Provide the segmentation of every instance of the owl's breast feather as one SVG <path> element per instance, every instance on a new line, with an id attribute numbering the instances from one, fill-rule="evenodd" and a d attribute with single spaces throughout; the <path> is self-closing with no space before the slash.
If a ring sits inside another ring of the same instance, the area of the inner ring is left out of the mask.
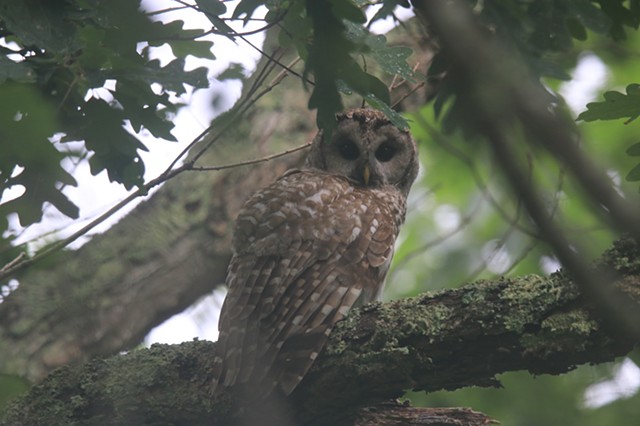
<path id="1" fill-rule="evenodd" d="M 341 245 L 350 246 L 347 255 L 353 263 L 366 257 L 371 266 L 379 266 L 389 262 L 399 226 L 398 216 L 404 216 L 404 201 L 400 193 L 392 188 L 388 191 L 355 186 L 346 178 L 316 171 L 298 170 L 288 172 L 271 185 L 251 197 L 246 203 L 237 220 L 234 236 L 235 253 L 251 253 L 255 255 L 281 255 L 309 241 L 313 242 L 319 259 L 327 258 Z"/>

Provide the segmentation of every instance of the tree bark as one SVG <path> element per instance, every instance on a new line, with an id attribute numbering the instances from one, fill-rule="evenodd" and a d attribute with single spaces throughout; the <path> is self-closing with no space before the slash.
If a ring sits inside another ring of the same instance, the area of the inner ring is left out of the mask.
<path id="1" fill-rule="evenodd" d="M 601 363 L 623 356 L 639 343 L 626 339 L 614 330 L 607 330 L 571 279 L 562 272 L 546 278 L 537 276 L 477 282 L 463 287 L 384 304 L 375 303 L 353 311 L 334 329 L 327 346 L 288 403 L 295 414 L 296 424 L 309 425 L 336 424 L 361 424 L 366 415 L 385 412 L 385 401 L 401 396 L 405 389 L 432 391 L 473 386 L 498 386 L 497 374 L 507 371 L 526 370 L 534 374 L 560 374 L 584 363 Z M 178 345 L 159 345 L 106 359 L 93 361 L 80 367 L 65 367 L 56 371 L 10 409 L 3 425 L 134 424 L 238 424 L 235 416 L 244 402 L 228 391 L 214 400 L 211 396 L 211 369 L 215 343 L 195 341 Z M 640 308 L 640 247 L 630 239 L 622 239 L 603 255 L 593 269 L 614 269 L 619 277 L 614 285 Z M 474 425 L 474 420 L 455 422 L 444 415 L 441 423 L 422 423 Z M 435 416 L 438 412 L 430 411 L 427 416 Z"/>
<path id="2" fill-rule="evenodd" d="M 498 422 L 481 413 L 469 409 L 461 408 L 425 408 L 411 407 L 406 404 L 400 404 L 396 400 L 376 406 L 363 409 L 358 412 L 355 426 L 397 426 L 401 425 L 432 426 L 483 426 L 491 424 L 498 424 Z"/>

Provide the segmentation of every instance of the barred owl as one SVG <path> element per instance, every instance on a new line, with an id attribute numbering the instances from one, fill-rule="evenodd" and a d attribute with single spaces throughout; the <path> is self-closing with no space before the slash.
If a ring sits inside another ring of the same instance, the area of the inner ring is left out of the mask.
<path id="1" fill-rule="evenodd" d="M 226 282 L 228 291 L 221 313 L 214 369 L 217 380 L 216 390 L 245 384 L 266 397 L 277 389 L 287 396 L 296 388 L 322 349 L 334 324 L 345 316 L 351 307 L 372 301 L 380 294 L 393 255 L 395 239 L 405 216 L 407 194 L 418 172 L 417 147 L 408 132 L 399 130 L 380 112 L 368 109 L 354 109 L 337 115 L 337 126 L 329 140 L 324 140 L 322 131 L 315 137 L 304 167 L 288 171 L 274 183 L 249 198 L 239 213 L 233 238 L 233 257 L 230 263 Z"/>

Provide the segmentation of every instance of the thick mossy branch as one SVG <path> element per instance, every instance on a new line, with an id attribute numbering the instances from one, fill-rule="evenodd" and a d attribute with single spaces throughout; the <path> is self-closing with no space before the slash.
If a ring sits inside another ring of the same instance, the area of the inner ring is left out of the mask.
<path id="1" fill-rule="evenodd" d="M 638 343 L 622 339 L 605 328 L 585 304 L 576 286 L 562 272 L 547 278 L 537 276 L 476 282 L 461 288 L 383 304 L 372 304 L 352 312 L 331 334 L 329 343 L 291 399 L 300 424 L 341 424 L 346 420 L 362 418 L 364 407 L 378 406 L 383 401 L 399 396 L 407 389 L 434 390 L 497 385 L 496 375 L 504 371 L 526 370 L 536 374 L 565 372 L 580 364 L 605 362 L 627 353 Z M 3 425 L 127 424 L 228 424 L 230 414 L 243 404 L 226 394 L 214 401 L 210 395 L 210 368 L 215 350 L 215 343 L 196 341 L 177 345 L 159 345 L 103 360 L 97 360 L 80 367 L 66 367 L 55 372 L 12 407 Z M 604 254 L 595 268 L 607 268 L 620 274 L 615 285 L 640 306 L 640 249 L 631 240 L 623 239 Z"/>
<path id="2" fill-rule="evenodd" d="M 453 290 L 448 290 L 384 304 L 372 304 L 353 312 L 334 329 L 328 345 L 295 395 L 301 401 L 314 401 L 309 408 L 312 415 L 323 412 L 329 407 L 351 407 L 399 396 L 406 389 L 432 391 L 470 386 L 498 386 L 495 375 L 507 371 L 526 370 L 535 374 L 558 374 L 571 370 L 580 364 L 606 362 L 629 352 L 637 342 L 619 339 L 615 331 L 607 330 L 584 302 L 575 284 L 561 272 L 546 278 L 533 275 L 518 278 L 493 281 L 481 281 Z M 594 268 L 613 270 L 620 274 L 616 286 L 640 306 L 640 249 L 631 239 L 622 239 L 603 255 Z"/>
<path id="3" fill-rule="evenodd" d="M 485 426 L 500 423 L 481 413 L 465 408 L 427 408 L 411 407 L 407 404 L 403 404 L 396 401 L 390 401 L 373 407 L 369 407 L 361 410 L 357 413 L 357 419 L 354 426 L 396 426 L 400 425 L 425 426 Z"/>

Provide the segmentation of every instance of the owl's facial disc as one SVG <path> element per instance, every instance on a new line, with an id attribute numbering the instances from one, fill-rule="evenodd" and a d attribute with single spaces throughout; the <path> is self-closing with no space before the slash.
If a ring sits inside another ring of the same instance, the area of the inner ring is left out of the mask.
<path id="1" fill-rule="evenodd" d="M 317 134 L 306 162 L 304 166 L 349 178 L 358 186 L 373 188 L 380 188 L 386 186 L 394 186 L 406 195 L 417 174 L 418 168 L 417 154 L 415 143 L 407 132 L 397 128 L 380 113 L 365 109 L 351 110 L 337 116 L 339 122 L 328 140 L 322 131 Z"/>
<path id="2" fill-rule="evenodd" d="M 397 129 L 390 125 L 373 128 L 365 126 L 358 122 L 343 122 L 327 145 L 328 151 L 326 155 L 337 159 L 328 162 L 330 171 L 345 175 L 363 186 L 374 187 L 380 187 L 394 183 L 388 169 L 394 168 L 393 161 L 399 154 L 405 151 L 406 147 L 402 146 L 403 142 L 398 140 Z"/>

